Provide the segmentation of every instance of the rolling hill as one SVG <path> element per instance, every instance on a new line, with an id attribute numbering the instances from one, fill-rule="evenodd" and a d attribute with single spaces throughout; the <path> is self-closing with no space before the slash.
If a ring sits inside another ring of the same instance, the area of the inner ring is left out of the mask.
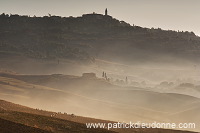
<path id="1" fill-rule="evenodd" d="M 200 110 L 200 99 L 190 96 L 181 94 L 169 93 L 162 93 L 142 88 L 134 87 L 125 87 L 114 85 L 107 81 L 103 79 L 99 78 L 88 78 L 77 76 L 55 74 L 53 75 L 28 75 L 10 74 L 0 73 L 1 86 L 0 93 L 1 98 L 10 101 L 35 108 L 39 108 L 45 110 L 50 110 L 60 112 L 66 112 L 69 114 L 78 114 L 79 116 L 83 116 L 109 120 L 116 121 L 140 121 L 151 122 L 155 121 L 160 122 L 193 122 L 197 124 L 200 123 L 200 119 L 198 115 L 196 115 Z M 75 122 L 80 122 L 75 119 L 71 120 L 71 116 L 65 119 L 70 120 Z M 32 113 L 37 114 L 37 110 L 33 110 L 30 112 L 25 113 Z M 9 106 L 2 106 L 2 108 L 9 108 Z M 194 130 L 197 131 L 199 130 L 198 126 Z M 15 111 L 19 111 L 16 107 Z M 49 112 L 48 116 L 52 115 Z M 194 129 L 186 129 L 188 130 L 192 130 Z"/>
<path id="2" fill-rule="evenodd" d="M 23 106 L 9 102 L 2 100 L 0 100 L 0 129 L 1 133 L 13 133 L 17 131 L 20 133 L 26 132 L 33 133 L 35 132 L 40 133 L 49 133 L 53 132 L 60 133 L 64 133 L 69 132 L 67 133 L 76 132 L 91 133 L 95 132 L 100 133 L 120 132 L 127 133 L 158 133 L 162 132 L 163 133 L 193 133 L 191 132 L 174 130 L 158 129 L 111 129 L 115 131 L 110 131 L 103 129 L 92 129 L 94 128 L 87 129 L 85 125 L 86 122 L 102 122 L 107 123 L 112 121 L 108 121 L 91 118 L 77 116 L 73 116 L 69 114 L 66 114 L 58 113 L 54 117 L 50 116 L 50 114 L 54 114 L 57 112 L 52 112 L 41 110 L 31 108 Z M 73 119 L 77 119 L 75 123 Z"/>
<path id="3" fill-rule="evenodd" d="M 176 31 L 151 28 L 152 29 L 132 25 L 108 15 L 96 14 L 84 14 L 79 17 L 68 17 L 52 16 L 52 15 L 40 17 L 21 16 L 16 14 L 9 14 L 2 13 L 0 16 L 0 100 L 0 132 L 6 133 L 18 131 L 21 132 L 55 133 L 92 132 L 149 133 L 192 133 L 188 131 L 200 131 L 200 104 L 199 77 L 200 37 L 191 32 Z M 155 122 L 174 123 L 196 123 L 196 128 L 192 129 L 188 128 L 184 129 L 175 128 L 177 130 L 167 129 L 111 129 L 113 130 L 86 128 L 85 123 L 95 122 L 110 123 L 119 122 L 137 122 L 139 121 L 149 123 Z M 102 72 L 105 74 L 102 78 Z"/>
<path id="4" fill-rule="evenodd" d="M 128 24 L 126 22 L 117 20 L 111 16 L 106 16 L 99 14 L 85 14 L 80 17 L 68 17 L 52 16 L 36 17 L 22 16 L 15 14 L 8 15 L 3 12 L 0 16 L 0 52 L 1 56 L 6 55 L 14 55 L 23 56 L 40 59 L 52 59 L 63 58 L 73 60 L 80 62 L 94 62 L 96 58 L 104 59 L 112 61 L 122 62 L 130 64 L 147 61 L 148 62 L 171 62 L 176 63 L 180 60 L 195 61 L 199 59 L 200 49 L 200 38 L 192 32 L 174 31 L 171 30 L 165 31 L 159 28 L 157 29 L 150 29 Z"/>

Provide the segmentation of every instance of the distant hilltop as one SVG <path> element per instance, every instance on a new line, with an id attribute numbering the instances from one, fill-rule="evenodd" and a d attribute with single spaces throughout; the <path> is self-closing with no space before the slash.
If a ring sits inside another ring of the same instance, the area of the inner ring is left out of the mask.
<path id="1" fill-rule="evenodd" d="M 72 60 L 91 62 L 95 62 L 95 58 L 100 58 L 126 61 L 130 62 L 141 61 L 163 61 L 164 57 L 168 56 L 167 60 L 174 60 L 177 58 L 182 58 L 188 60 L 196 60 L 200 55 L 200 38 L 192 32 L 188 32 L 168 30 L 163 30 L 159 28 L 145 28 L 138 26 L 132 25 L 114 18 L 108 14 L 108 10 L 106 9 L 104 14 L 90 13 L 92 14 L 84 14 L 80 17 L 66 17 L 54 16 L 50 14 L 48 16 L 38 17 L 22 16 L 15 14 L 10 14 L 10 15 L 3 13 L 0 16 L 0 54 L 10 54 L 25 55 L 32 58 L 46 59 L 51 58 L 66 58 Z"/>
<path id="2" fill-rule="evenodd" d="M 108 15 L 108 11 L 106 7 L 105 12 L 104 16 L 103 14 L 98 14 L 94 12 L 90 14 L 83 14 L 82 17 L 94 18 L 99 19 L 107 18 L 112 19 L 112 18 L 113 17 Z"/>

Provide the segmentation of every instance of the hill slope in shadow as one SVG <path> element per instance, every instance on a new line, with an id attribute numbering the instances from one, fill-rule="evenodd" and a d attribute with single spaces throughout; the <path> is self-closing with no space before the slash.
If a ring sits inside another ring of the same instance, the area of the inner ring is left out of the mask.
<path id="1" fill-rule="evenodd" d="M 87 62 L 93 62 L 95 58 L 100 58 L 115 61 L 119 61 L 128 63 L 148 61 L 154 62 L 161 61 L 177 63 L 180 59 L 197 61 L 200 54 L 200 38 L 192 32 L 178 32 L 170 30 L 168 32 L 161 29 L 150 29 L 137 26 L 132 26 L 123 21 L 118 20 L 109 16 L 90 14 L 84 15 L 80 17 L 63 17 L 55 16 L 33 17 L 14 15 L 0 14 L 0 37 L 1 41 L 0 46 L 1 51 L 0 52 L 1 55 L 21 55 L 29 57 L 41 59 L 58 58 L 64 58 L 72 60 Z"/>

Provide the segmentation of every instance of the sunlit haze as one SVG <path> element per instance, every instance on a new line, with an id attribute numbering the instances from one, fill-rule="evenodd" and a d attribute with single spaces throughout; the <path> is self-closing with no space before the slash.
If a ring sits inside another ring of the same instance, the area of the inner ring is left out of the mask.
<path id="1" fill-rule="evenodd" d="M 196 133 L 200 131 L 200 17 L 198 13 L 200 12 L 200 0 L 78 0 L 0 0 L 0 133 L 13 133 L 17 131 L 25 133 L 35 132 L 40 133 L 92 132 L 99 133 L 108 133 L 112 132 L 127 133 L 185 133 L 184 129 L 189 133 Z M 133 123 L 129 128 L 111 127 L 108 125 L 120 125 L 118 122 L 125 124 Z M 104 127 L 98 124 L 103 123 Z M 162 126 L 166 124 L 170 126 Z M 137 126 L 135 130 L 133 126 Z"/>

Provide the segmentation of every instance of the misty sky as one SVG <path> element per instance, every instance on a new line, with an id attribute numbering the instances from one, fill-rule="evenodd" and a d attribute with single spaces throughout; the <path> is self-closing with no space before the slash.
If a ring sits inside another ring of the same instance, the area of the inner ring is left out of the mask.
<path id="1" fill-rule="evenodd" d="M 104 14 L 105 8 L 108 8 L 108 14 L 120 20 L 124 20 L 132 25 L 137 25 L 139 26 L 151 28 L 151 27 L 158 28 L 158 27 L 166 30 L 170 29 L 172 30 L 189 31 L 193 31 L 200 36 L 200 0 L 0 0 L 0 13 L 27 15 L 31 15 L 42 16 L 50 14 L 54 15 L 63 16 L 81 16 L 82 14 L 94 12 Z"/>

